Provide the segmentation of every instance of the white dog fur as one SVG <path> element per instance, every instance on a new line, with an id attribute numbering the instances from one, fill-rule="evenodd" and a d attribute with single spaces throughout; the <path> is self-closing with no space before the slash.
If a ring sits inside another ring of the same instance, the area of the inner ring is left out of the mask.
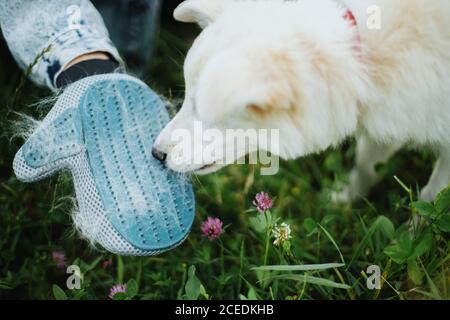
<path id="1" fill-rule="evenodd" d="M 279 157 L 291 159 L 322 151 L 332 146 L 337 146 L 350 135 L 358 137 L 356 166 L 351 172 L 349 185 L 342 193 L 336 196 L 336 200 L 349 201 L 366 194 L 378 179 L 375 169 L 375 164 L 387 161 L 398 149 L 407 144 L 432 147 L 439 156 L 429 183 L 422 191 L 422 198 L 429 201 L 450 182 L 450 0 L 344 0 L 344 6 L 336 0 L 186 0 L 175 10 L 175 18 L 180 21 L 197 23 L 204 29 L 188 53 L 185 64 L 186 96 L 182 109 L 158 137 L 154 147 L 168 155 L 167 164 L 172 170 L 183 172 L 210 173 L 223 167 L 212 162 L 196 165 L 189 163 L 181 164 L 171 161 L 176 144 L 170 138 L 175 129 L 182 128 L 192 131 L 194 120 L 202 121 L 204 127 L 222 130 L 229 128 L 280 128 Z M 368 8 L 374 5 L 381 9 L 381 28 L 377 30 L 367 28 Z M 358 30 L 343 18 L 346 8 L 351 9 L 358 22 Z M 357 33 L 361 38 L 361 52 L 355 49 Z"/>

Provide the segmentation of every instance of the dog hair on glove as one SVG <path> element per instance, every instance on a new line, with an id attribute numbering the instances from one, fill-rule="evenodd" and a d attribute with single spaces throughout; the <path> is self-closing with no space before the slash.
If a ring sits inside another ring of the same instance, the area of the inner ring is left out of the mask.
<path id="1" fill-rule="evenodd" d="M 124 255 L 154 255 L 177 246 L 188 236 L 194 217 L 194 200 L 192 187 L 187 177 L 169 170 L 152 156 L 151 151 L 155 139 L 164 126 L 169 122 L 169 116 L 162 101 L 142 82 L 125 74 L 109 74 L 86 78 L 71 85 L 60 95 L 55 105 L 17 154 L 14 161 L 14 170 L 19 179 L 26 182 L 38 181 L 62 170 L 69 170 L 73 177 L 77 201 L 77 206 L 73 217 L 75 226 L 89 242 L 100 245 L 111 252 Z"/>

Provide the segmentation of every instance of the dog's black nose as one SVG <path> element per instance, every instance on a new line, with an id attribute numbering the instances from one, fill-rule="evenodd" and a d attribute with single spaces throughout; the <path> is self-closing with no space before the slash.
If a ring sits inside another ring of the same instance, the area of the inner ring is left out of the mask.
<path id="1" fill-rule="evenodd" d="M 166 158 L 167 158 L 167 154 L 161 151 L 154 147 L 152 149 L 152 153 L 153 157 L 160 161 L 161 162 L 165 162 Z"/>

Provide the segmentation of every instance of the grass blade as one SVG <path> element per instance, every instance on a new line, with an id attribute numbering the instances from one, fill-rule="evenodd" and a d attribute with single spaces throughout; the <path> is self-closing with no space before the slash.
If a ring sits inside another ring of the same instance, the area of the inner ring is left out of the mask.
<path id="1" fill-rule="evenodd" d="M 268 278 L 271 280 L 291 280 L 298 281 L 303 283 L 304 282 L 311 284 L 322 286 L 335 288 L 342 289 L 348 289 L 352 288 L 349 285 L 335 282 L 331 280 L 326 279 L 307 275 L 289 274 L 282 274 L 284 275 L 279 275 Z"/>
<path id="2" fill-rule="evenodd" d="M 328 263 L 326 264 L 320 264 L 298 265 L 277 265 L 261 266 L 252 268 L 252 270 L 277 271 L 310 271 L 323 270 L 337 268 L 346 266 L 344 264 L 334 263 Z"/>
<path id="3" fill-rule="evenodd" d="M 340 249 L 334 239 L 328 231 L 320 224 L 317 225 L 322 229 L 322 230 L 328 238 L 332 243 L 333 245 L 337 250 L 340 256 L 342 262 L 345 266 L 345 260 Z"/>

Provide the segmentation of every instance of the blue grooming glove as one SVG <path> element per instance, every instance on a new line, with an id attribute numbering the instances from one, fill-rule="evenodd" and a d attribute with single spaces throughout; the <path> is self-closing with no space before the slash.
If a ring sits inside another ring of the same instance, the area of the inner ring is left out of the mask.
<path id="1" fill-rule="evenodd" d="M 191 228 L 194 216 L 194 200 L 192 187 L 187 177 L 169 170 L 152 157 L 151 150 L 155 139 L 170 119 L 162 101 L 142 82 L 125 74 L 107 74 L 83 79 L 69 86 L 59 98 L 56 104 L 35 132 L 18 152 L 14 161 L 14 170 L 20 181 L 31 182 L 40 180 L 64 169 L 70 170 L 73 176 L 78 206 L 73 218 L 76 226 L 91 243 L 100 245 L 111 252 L 124 255 L 155 255 L 179 245 L 187 236 Z"/>

